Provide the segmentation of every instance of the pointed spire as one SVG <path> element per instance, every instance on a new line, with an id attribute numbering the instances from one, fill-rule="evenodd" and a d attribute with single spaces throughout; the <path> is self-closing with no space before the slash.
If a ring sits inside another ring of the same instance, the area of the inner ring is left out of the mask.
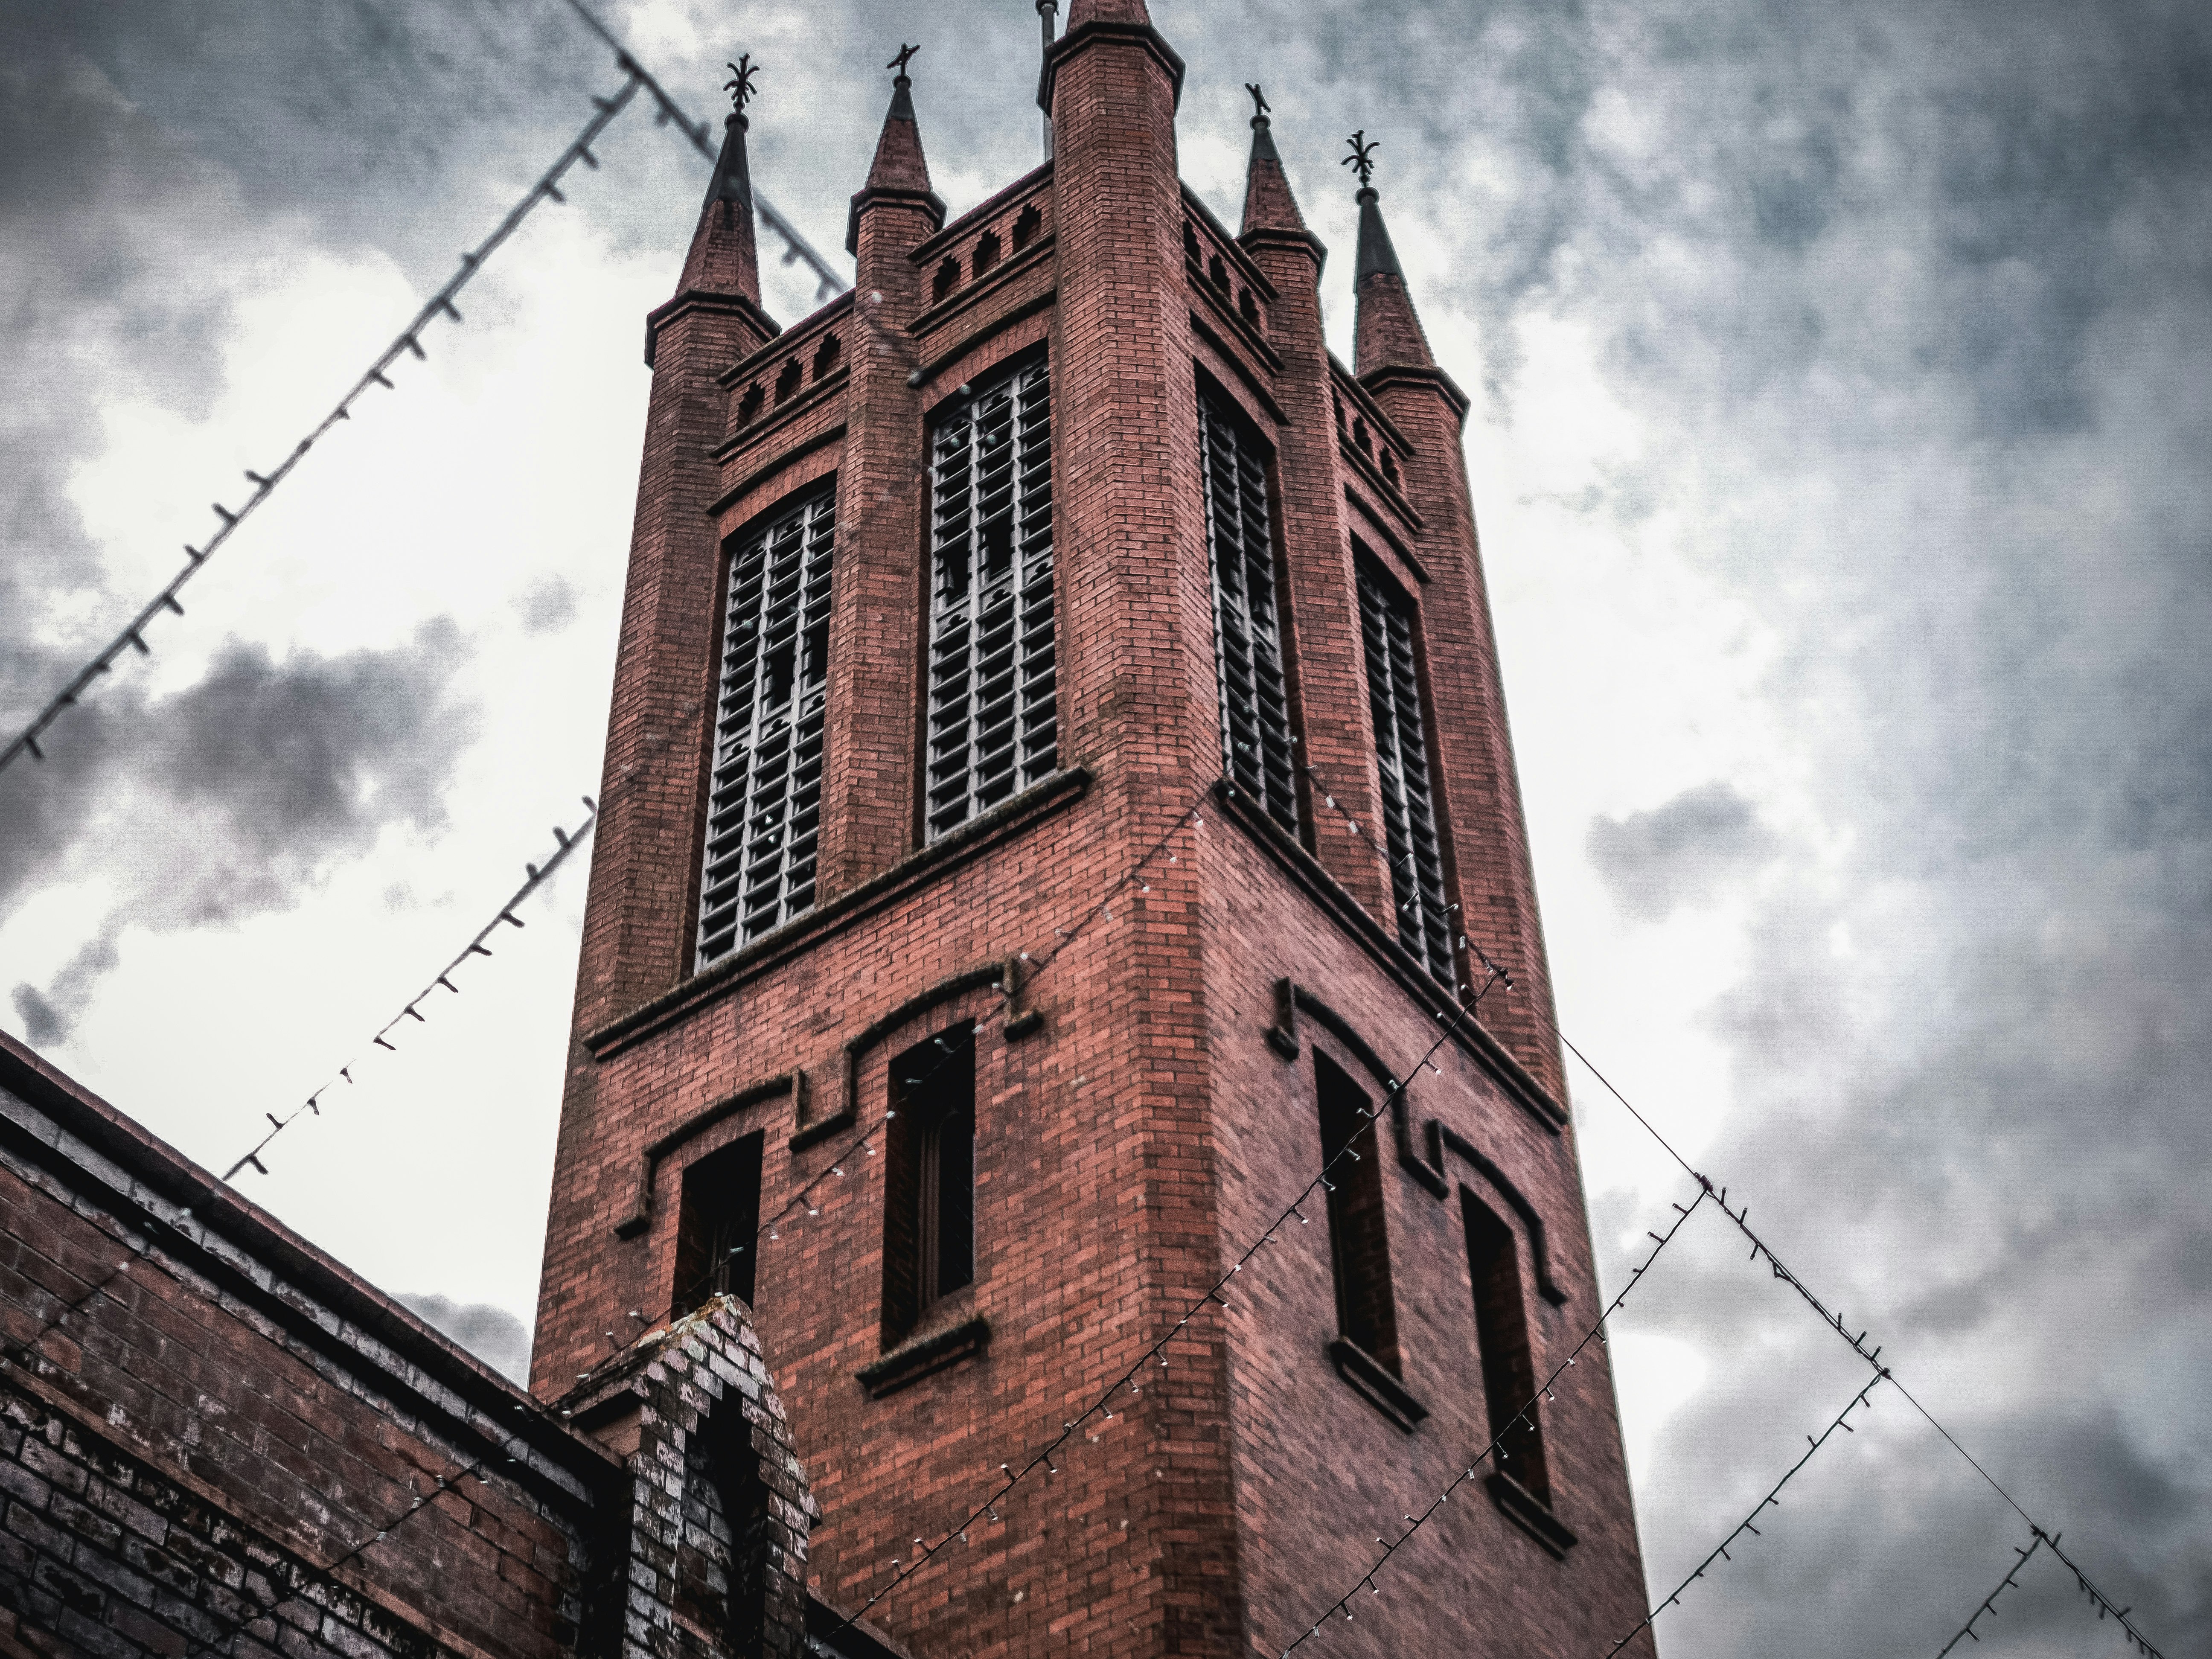
<path id="1" fill-rule="evenodd" d="M 1302 234 L 1307 229 L 1285 176 L 1279 153 L 1272 137 L 1268 104 L 1257 83 L 1245 87 L 1255 101 L 1255 112 L 1250 122 L 1253 136 L 1241 234 L 1248 235 L 1258 230 Z"/>
<path id="2" fill-rule="evenodd" d="M 907 66 L 920 46 L 902 45 L 900 52 L 886 67 L 896 70 L 891 99 L 866 185 L 852 200 L 846 246 L 848 252 L 857 253 L 860 215 L 872 201 L 904 199 L 920 204 L 934 214 L 936 223 L 942 224 L 945 210 L 941 200 L 934 194 L 920 137 Z"/>
<path id="3" fill-rule="evenodd" d="M 745 142 L 748 122 L 742 108 L 752 94 L 751 78 L 757 70 L 747 55 L 730 66 L 734 78 L 725 88 L 732 92 L 733 111 L 726 119 L 725 136 L 678 289 L 679 294 L 697 291 L 742 295 L 757 304 L 760 296 L 754 204 Z"/>
<path id="4" fill-rule="evenodd" d="M 1378 141 L 1365 140 L 1364 129 L 1349 141 L 1352 154 L 1342 159 L 1342 164 L 1354 167 L 1361 183 L 1356 197 L 1360 216 L 1355 266 L 1355 373 L 1362 378 L 1383 367 L 1434 368 L 1436 363 L 1412 302 L 1371 183 Z"/>

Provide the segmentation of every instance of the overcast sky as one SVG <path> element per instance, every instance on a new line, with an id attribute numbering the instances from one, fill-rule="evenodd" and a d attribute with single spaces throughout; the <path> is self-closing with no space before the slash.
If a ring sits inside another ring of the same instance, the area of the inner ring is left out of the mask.
<path id="1" fill-rule="evenodd" d="M 2187 3 L 1521 0 L 1381 8 L 1160 0 L 1154 17 L 1190 63 L 1181 119 L 1184 174 L 1230 222 L 1240 209 L 1248 79 L 1266 83 L 1290 178 L 1334 255 L 1323 284 L 1332 336 L 1348 356 L 1353 210 L 1338 155 L 1355 126 L 1381 138 L 1377 185 L 1437 356 L 1477 397 L 1468 436 L 1565 1026 L 1966 1442 L 2172 1656 L 2212 1632 L 2212 11 Z M 118 672 L 0 781 L 0 1022 L 189 1153 L 219 1169 L 352 1053 L 471 935 L 595 787 L 645 394 L 641 315 L 673 288 L 704 164 L 639 108 L 468 293 L 460 309 L 242 531 Z M 0 719 L 9 735 L 78 664 L 316 420 L 620 80 L 558 0 L 133 0 L 71 8 L 16 3 L 0 12 Z M 250 1194 L 512 1369 L 527 1350 L 582 895 L 579 866 L 329 1109 L 277 1141 Z M 703 116 L 738 51 L 762 61 L 753 176 L 828 251 L 875 141 L 890 52 L 919 36 L 915 94 L 936 185 L 957 212 L 1036 161 L 1035 18 L 1025 3 L 616 5 L 637 50 Z M 1870 1419 L 1813 1462 L 1759 1538 L 1659 1620 L 1663 1651 L 1729 1656 L 1936 1652 L 1998 1577 L 2026 1528 L 1899 1401 L 1877 1393 Z M 1650 1577 L 1671 1589 L 1837 1411 L 1864 1370 L 1708 1216 L 1632 1300 L 1615 1346 Z M 1584 1073 L 1575 1101 L 1609 1286 L 1684 1181 Z M 2047 1559 L 1977 1632 L 2001 1659 L 2124 1650 Z M 812 301 L 763 234 L 768 307 L 788 322 Z"/>

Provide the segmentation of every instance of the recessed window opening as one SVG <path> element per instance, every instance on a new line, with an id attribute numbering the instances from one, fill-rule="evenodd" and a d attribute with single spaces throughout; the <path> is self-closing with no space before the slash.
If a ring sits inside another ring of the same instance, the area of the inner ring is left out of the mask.
<path id="1" fill-rule="evenodd" d="M 1379 779 L 1381 816 L 1393 882 L 1393 898 L 1400 940 L 1441 984 L 1456 988 L 1453 931 L 1445 895 L 1442 841 L 1437 824 L 1425 710 L 1415 652 L 1416 616 L 1412 603 L 1358 542 L 1354 542 L 1357 584 Z"/>
<path id="2" fill-rule="evenodd" d="M 702 967 L 811 908 L 819 829 L 835 505 L 835 485 L 824 484 L 732 540 L 722 654 L 703 855 L 697 962 Z"/>
<path id="3" fill-rule="evenodd" d="M 1267 466 L 1267 453 L 1255 431 L 1225 396 L 1203 386 L 1200 393 L 1200 456 L 1215 624 L 1217 674 L 1224 772 L 1282 827 L 1296 835 L 1299 823 Z"/>
<path id="4" fill-rule="evenodd" d="M 733 1654 L 759 1653 L 765 1633 L 769 1583 L 771 1502 L 738 1394 L 730 1389 L 692 1437 L 685 1455 L 689 1500 L 684 1506 L 682 1546 L 676 1576 L 677 1609 L 696 1626 L 721 1636 L 725 1650 Z"/>
<path id="5" fill-rule="evenodd" d="M 977 242 L 973 254 L 972 269 L 975 275 L 979 277 L 997 264 L 1001 252 L 1001 245 L 996 234 L 987 232 Z"/>
<path id="6" fill-rule="evenodd" d="M 1316 1091 L 1323 1161 L 1331 1167 L 1327 1202 L 1330 1248 L 1340 1335 L 1395 1376 L 1401 1372 L 1391 1281 L 1382 1160 L 1375 1121 L 1363 1115 L 1372 1109 L 1368 1095 L 1326 1054 L 1315 1050 Z"/>
<path id="7" fill-rule="evenodd" d="M 971 1020 L 949 1029 L 892 1058 L 889 1067 L 893 1115 L 887 1131 L 884 1311 L 886 1346 L 903 1336 L 934 1304 L 971 1284 L 975 1276 L 975 1025 Z"/>
<path id="8" fill-rule="evenodd" d="M 672 1308 L 680 1313 L 695 1309 L 719 1293 L 732 1294 L 750 1305 L 755 1293 L 764 1132 L 757 1132 L 692 1162 L 683 1172 Z"/>
<path id="9" fill-rule="evenodd" d="M 1042 227 L 1042 215 L 1033 204 L 1024 207 L 1014 223 L 1012 232 L 1012 246 L 1018 252 L 1024 248 Z"/>
<path id="10" fill-rule="evenodd" d="M 1054 772 L 1058 763 L 1049 380 L 1046 359 L 1039 355 L 986 382 L 941 422 L 932 436 L 932 578 L 925 768 L 924 834 L 932 841 Z"/>
<path id="11" fill-rule="evenodd" d="M 1548 1505 L 1551 1499 L 1540 1425 L 1531 1402 L 1536 1395 L 1535 1370 L 1526 1318 L 1516 1240 L 1512 1229 L 1464 1187 L 1461 1194 L 1474 1297 L 1478 1346 L 1491 1435 L 1500 1440 L 1497 1466 L 1536 1498 Z M 1527 1407 L 1528 1417 L 1516 1425 L 1514 1419 Z"/>
<path id="12" fill-rule="evenodd" d="M 933 299 L 940 301 L 948 297 L 961 280 L 962 269 L 957 258 L 948 258 L 940 264 L 933 279 Z"/>

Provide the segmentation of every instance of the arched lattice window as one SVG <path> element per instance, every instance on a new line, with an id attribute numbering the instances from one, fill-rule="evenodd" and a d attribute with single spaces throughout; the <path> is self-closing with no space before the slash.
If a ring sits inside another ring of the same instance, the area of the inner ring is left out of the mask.
<path id="1" fill-rule="evenodd" d="M 810 908 L 813 903 L 821 802 L 832 550 L 835 534 L 835 486 L 826 484 L 732 540 L 700 904 L 698 962 L 703 966 Z"/>
<path id="2" fill-rule="evenodd" d="M 1286 830 L 1297 834 L 1299 823 L 1265 451 L 1249 422 L 1222 395 L 1202 387 L 1200 397 L 1201 460 L 1215 625 L 1217 671 L 1225 775 Z"/>
<path id="3" fill-rule="evenodd" d="M 932 561 L 925 792 L 926 835 L 933 840 L 1055 770 L 1058 763 L 1049 382 L 1046 360 L 1040 356 L 997 376 L 937 426 L 933 440 Z"/>
<path id="4" fill-rule="evenodd" d="M 1416 619 L 1412 603 L 1364 550 L 1356 547 L 1357 579 L 1370 706 L 1381 788 L 1381 809 L 1401 941 L 1444 985 L 1455 987 L 1453 931 L 1446 902 L 1442 847 L 1436 816 L 1425 710 L 1414 653 Z"/>

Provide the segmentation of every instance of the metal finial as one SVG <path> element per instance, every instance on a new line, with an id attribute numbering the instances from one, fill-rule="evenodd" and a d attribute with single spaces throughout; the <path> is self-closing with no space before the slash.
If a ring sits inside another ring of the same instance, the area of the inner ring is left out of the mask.
<path id="1" fill-rule="evenodd" d="M 908 65 L 910 59 L 921 47 L 918 45 L 907 45 L 903 43 L 896 58 L 885 66 L 896 70 L 900 79 L 908 78 Z"/>
<path id="2" fill-rule="evenodd" d="M 733 78 L 726 83 L 723 89 L 732 94 L 733 111 L 741 114 L 745 105 L 755 94 L 752 80 L 758 71 L 758 65 L 753 64 L 749 53 L 742 55 L 738 62 L 725 64 L 732 70 Z"/>
<path id="3" fill-rule="evenodd" d="M 1352 155 L 1340 159 L 1340 164 L 1354 167 L 1362 189 L 1370 188 L 1371 175 L 1374 169 L 1373 152 L 1379 148 L 1379 141 L 1365 141 L 1364 129 L 1354 134 L 1347 142 L 1352 151 Z"/>
<path id="4" fill-rule="evenodd" d="M 1253 97 L 1255 106 L 1255 120 L 1264 118 L 1269 113 L 1271 107 L 1264 97 L 1261 86 L 1256 83 L 1245 83 L 1245 89 Z"/>

